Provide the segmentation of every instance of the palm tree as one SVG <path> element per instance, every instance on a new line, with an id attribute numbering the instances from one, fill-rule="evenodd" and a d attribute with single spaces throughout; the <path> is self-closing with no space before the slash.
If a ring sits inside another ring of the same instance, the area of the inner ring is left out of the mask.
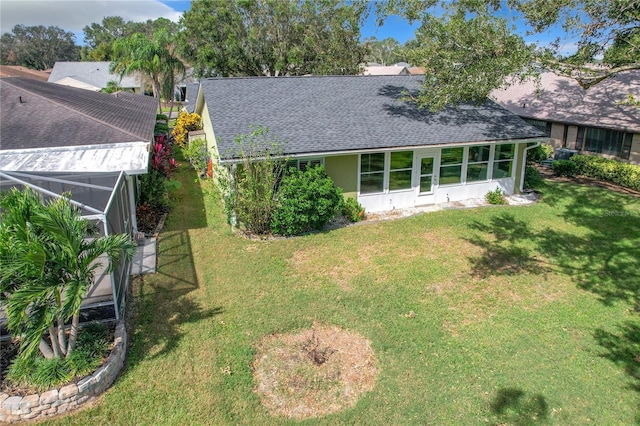
<path id="1" fill-rule="evenodd" d="M 106 254 L 109 270 L 114 269 L 122 254 L 129 260 L 133 255 L 135 246 L 128 235 L 120 234 L 99 237 L 96 225 L 80 216 L 79 211 L 64 197 L 44 203 L 39 196 L 29 189 L 21 191 L 14 189 L 0 198 L 0 204 L 3 214 L 0 224 L 0 285 L 0 291 L 7 308 L 8 326 L 11 332 L 22 337 L 20 356 L 30 357 L 38 348 L 46 358 L 69 356 L 76 346 L 81 302 L 94 282 L 95 272 L 101 265 L 99 258 Z M 71 326 L 68 341 L 66 337 L 65 323 L 71 319 Z M 49 335 L 50 345 L 42 338 L 47 331 Z"/>
<path id="2" fill-rule="evenodd" d="M 175 84 L 176 75 L 181 73 L 184 75 L 186 69 L 184 63 L 175 55 L 175 45 L 172 40 L 171 34 L 167 28 L 161 28 L 153 34 L 151 39 L 141 33 L 137 33 L 126 38 L 117 40 L 114 44 L 114 51 L 115 59 L 111 65 L 111 71 L 117 73 L 121 76 L 137 73 L 143 74 L 150 79 L 154 97 L 159 99 L 163 92 L 163 86 L 170 86 L 170 95 L 173 100 L 173 91 Z"/>

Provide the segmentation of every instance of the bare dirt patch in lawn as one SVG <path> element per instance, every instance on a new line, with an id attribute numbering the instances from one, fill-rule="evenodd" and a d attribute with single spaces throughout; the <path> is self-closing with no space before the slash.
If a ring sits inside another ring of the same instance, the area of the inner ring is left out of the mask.
<path id="1" fill-rule="evenodd" d="M 272 415 L 279 415 L 300 420 L 308 418 L 319 417 L 354 407 L 361 394 L 370 390 L 374 387 L 378 372 L 376 359 L 369 341 L 358 334 L 333 327 L 314 325 L 311 329 L 289 334 L 275 334 L 264 337 L 259 343 L 253 365 L 256 392 L 264 405 Z"/>

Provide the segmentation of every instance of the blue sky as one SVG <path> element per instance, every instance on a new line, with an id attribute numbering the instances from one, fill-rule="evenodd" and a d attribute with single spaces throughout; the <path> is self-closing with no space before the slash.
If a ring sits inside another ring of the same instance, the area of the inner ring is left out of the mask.
<path id="1" fill-rule="evenodd" d="M 28 26 L 39 25 L 49 26 L 53 25 L 75 33 L 77 44 L 83 44 L 83 27 L 94 22 L 100 23 L 105 16 L 120 16 L 127 20 L 138 22 L 165 17 L 177 22 L 182 12 L 190 8 L 190 1 L 171 0 L 16 0 L 0 0 L 0 33 L 9 32 L 17 23 Z M 389 17 L 381 28 L 377 26 L 375 14 L 371 15 L 362 27 L 362 38 L 374 36 L 380 39 L 392 37 L 403 43 L 414 37 L 414 32 L 420 23 L 410 24 L 405 20 L 395 16 Z M 533 36 L 525 36 L 526 27 L 519 20 L 517 30 L 529 42 L 535 42 L 539 44 L 548 44 L 559 35 L 565 36 L 560 27 L 546 33 Z M 563 53 L 571 53 L 574 43 L 573 39 L 568 41 L 562 50 Z"/>

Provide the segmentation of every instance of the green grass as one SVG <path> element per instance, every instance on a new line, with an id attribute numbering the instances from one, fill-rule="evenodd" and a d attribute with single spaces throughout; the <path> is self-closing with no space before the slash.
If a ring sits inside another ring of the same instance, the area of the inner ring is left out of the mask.
<path id="1" fill-rule="evenodd" d="M 158 271 L 133 288 L 131 343 L 126 371 L 96 405 L 51 424 L 173 425 L 196 424 L 294 424 L 292 420 L 270 416 L 255 394 L 251 367 L 256 345 L 265 334 L 297 331 L 317 323 L 340 326 L 370 339 L 381 369 L 375 388 L 362 396 L 354 409 L 304 422 L 310 424 L 435 424 L 439 425 L 630 424 L 638 421 L 640 332 L 638 297 L 640 246 L 640 201 L 636 198 L 596 188 L 544 181 L 539 188 L 544 198 L 537 205 L 441 211 L 398 220 L 350 227 L 303 237 L 268 241 L 249 241 L 233 235 L 215 198 L 194 182 L 195 174 L 182 167 L 177 176 L 183 181 L 159 244 Z"/>

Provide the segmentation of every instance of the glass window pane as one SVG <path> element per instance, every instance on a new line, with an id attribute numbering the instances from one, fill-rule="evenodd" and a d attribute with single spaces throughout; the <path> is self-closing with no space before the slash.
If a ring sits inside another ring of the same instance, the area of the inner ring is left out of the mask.
<path id="1" fill-rule="evenodd" d="M 513 144 L 504 144 L 500 145 L 496 146 L 495 160 L 501 160 L 512 159 L 514 156 L 514 151 L 515 145 Z"/>
<path id="2" fill-rule="evenodd" d="M 384 163 L 385 153 L 375 153 L 373 154 L 361 154 L 361 172 L 380 172 L 384 170 Z"/>
<path id="3" fill-rule="evenodd" d="M 432 176 L 422 176 L 420 180 L 420 192 L 431 192 L 432 188 Z"/>
<path id="4" fill-rule="evenodd" d="M 467 168 L 467 182 L 488 180 L 487 179 L 488 163 L 482 163 L 478 164 L 469 164 Z"/>
<path id="5" fill-rule="evenodd" d="M 402 170 L 400 171 L 391 171 L 389 175 L 389 190 L 394 190 L 407 189 L 411 188 L 411 184 L 412 170 Z"/>
<path id="6" fill-rule="evenodd" d="M 421 161 L 421 172 L 420 170 L 421 175 L 430 174 L 434 173 L 433 172 L 433 168 L 434 160 L 431 156 L 426 158 L 422 158 Z"/>
<path id="7" fill-rule="evenodd" d="M 462 168 L 461 164 L 456 166 L 446 166 L 440 168 L 440 185 L 444 185 L 448 184 L 459 183 L 461 182 L 461 172 Z"/>
<path id="8" fill-rule="evenodd" d="M 460 147 L 458 148 L 443 148 L 441 151 L 441 164 L 443 165 L 454 164 L 458 164 L 462 163 L 464 148 Z"/>
<path id="9" fill-rule="evenodd" d="M 507 177 L 511 177 L 512 161 L 504 161 L 500 162 L 495 162 L 493 169 L 493 178 L 496 179 Z"/>
<path id="10" fill-rule="evenodd" d="M 473 146 L 469 147 L 469 157 L 468 162 L 483 162 L 489 160 L 490 146 L 485 144 L 484 146 Z"/>
<path id="11" fill-rule="evenodd" d="M 360 184 L 360 193 L 364 194 L 369 193 L 382 192 L 383 188 L 383 181 L 384 173 L 373 173 L 371 174 L 367 174 L 361 175 Z"/>
<path id="12" fill-rule="evenodd" d="M 392 152 L 390 160 L 390 170 L 408 168 L 412 168 L 413 164 L 413 151 L 404 151 L 400 152 Z"/>

